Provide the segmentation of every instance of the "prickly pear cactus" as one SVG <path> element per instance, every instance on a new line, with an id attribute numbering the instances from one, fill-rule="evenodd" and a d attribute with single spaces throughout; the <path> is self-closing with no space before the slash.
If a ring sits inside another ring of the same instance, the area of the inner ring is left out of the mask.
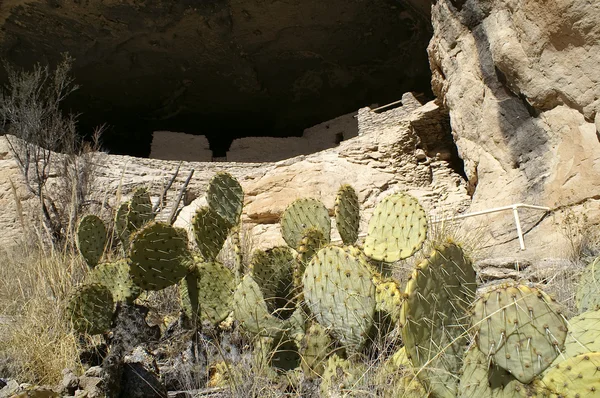
<path id="1" fill-rule="evenodd" d="M 470 260 L 466 258 L 460 247 L 452 243 L 447 243 L 434 250 L 428 258 L 422 262 L 413 270 L 405 290 L 405 299 L 401 313 L 402 334 L 407 353 L 415 368 L 422 368 L 418 375 L 421 381 L 438 397 L 455 397 L 457 388 L 457 380 L 453 375 L 460 372 L 464 350 L 468 337 L 466 332 L 469 326 L 468 307 L 475 297 L 476 276 Z"/>
<path id="2" fill-rule="evenodd" d="M 475 344 L 465 353 L 458 391 L 458 398 L 482 398 L 486 397 L 499 398 L 519 398 L 523 397 L 527 387 L 521 383 L 505 370 L 496 366 L 491 363 L 491 359 L 486 354 L 482 353 Z"/>
<path id="3" fill-rule="evenodd" d="M 79 222 L 77 230 L 77 246 L 83 258 L 90 267 L 95 267 L 98 263 L 103 254 L 106 243 L 107 237 L 106 227 L 101 219 L 94 215 L 86 215 Z"/>
<path id="4" fill-rule="evenodd" d="M 355 257 L 345 252 L 343 248 L 333 246 L 329 246 L 322 249 L 315 255 L 306 269 L 303 280 L 305 302 L 310 312 L 321 325 L 326 328 L 331 328 L 331 332 L 349 352 L 359 351 L 367 344 L 375 310 L 375 289 L 368 266 Z"/>
<path id="5" fill-rule="evenodd" d="M 140 287 L 134 284 L 129 271 L 129 265 L 127 260 L 119 260 L 115 262 L 99 264 L 88 275 L 88 281 L 92 283 L 98 283 L 108 288 L 111 292 L 114 301 L 132 302 L 141 294 L 142 290 Z"/>
<path id="6" fill-rule="evenodd" d="M 236 289 L 233 298 L 234 316 L 247 331 L 257 336 L 272 337 L 276 336 L 283 331 L 287 329 L 287 324 L 283 321 L 270 313 L 265 302 L 262 292 L 259 286 L 250 275 L 246 275 Z"/>
<path id="7" fill-rule="evenodd" d="M 378 261 L 393 262 L 410 257 L 421 248 L 427 234 L 427 218 L 425 212 L 416 199 L 407 194 L 398 193 L 387 197 L 377 205 L 369 222 L 367 235 L 364 246 L 364 251 L 367 256 Z"/>
<path id="8" fill-rule="evenodd" d="M 351 245 L 355 244 L 358 238 L 360 219 L 360 206 L 356 192 L 351 186 L 346 184 L 341 186 L 338 191 L 335 202 L 334 211 L 337 229 L 345 245 Z"/>
<path id="9" fill-rule="evenodd" d="M 392 355 L 378 370 L 375 376 L 376 384 L 382 388 L 381 396 L 385 398 L 395 398 L 399 397 L 410 398 L 425 398 L 431 396 L 417 377 L 411 363 L 406 354 L 405 347 L 402 347 Z"/>
<path id="10" fill-rule="evenodd" d="M 225 220 L 229 227 L 233 227 L 239 223 L 243 207 L 244 195 L 243 189 L 237 180 L 227 172 L 217 172 L 209 183 L 207 191 L 207 198 L 208 206 L 212 209 Z"/>
<path id="11" fill-rule="evenodd" d="M 206 261 L 214 261 L 221 250 L 226 240 L 230 230 L 228 222 L 212 209 L 206 206 L 197 210 L 195 215 L 192 220 L 193 229 L 195 240 L 199 250 Z"/>
<path id="12" fill-rule="evenodd" d="M 568 321 L 568 332 L 563 351 L 558 355 L 552 364 L 554 366 L 567 359 L 588 352 L 600 352 L 600 310 L 588 311 L 573 318 Z"/>
<path id="13" fill-rule="evenodd" d="M 391 278 L 385 278 L 374 275 L 373 280 L 376 287 L 376 310 L 388 314 L 394 323 L 400 322 L 400 317 L 402 306 L 404 300 L 403 293 L 395 280 Z"/>
<path id="14" fill-rule="evenodd" d="M 316 228 L 321 231 L 326 241 L 330 241 L 331 222 L 327 209 L 320 201 L 310 198 L 304 198 L 296 200 L 289 205 L 282 214 L 280 222 L 282 229 L 283 238 L 290 247 L 297 249 L 304 235 L 305 228 Z"/>
<path id="15" fill-rule="evenodd" d="M 294 294 L 297 296 L 297 301 L 300 302 L 303 300 L 302 288 L 302 279 L 307 265 L 318 250 L 327 244 L 322 232 L 318 229 L 313 227 L 305 229 L 303 236 L 297 249 L 298 254 L 293 273 Z"/>
<path id="16" fill-rule="evenodd" d="M 129 241 L 129 237 L 131 233 L 128 228 L 127 220 L 127 216 L 129 211 L 130 202 L 128 201 L 120 204 L 117 210 L 115 217 L 115 221 L 114 226 L 117 236 L 122 243 L 124 247 L 128 246 Z"/>
<path id="17" fill-rule="evenodd" d="M 577 307 L 580 313 L 590 310 L 600 309 L 600 256 L 593 261 L 593 262 L 588 265 L 582 274 L 579 282 L 576 294 L 576 301 Z"/>
<path id="18" fill-rule="evenodd" d="M 600 371 L 600 352 L 590 352 L 573 357 L 561 362 L 550 369 L 539 383 L 534 383 L 544 389 L 541 395 L 553 398 L 571 398 L 600 397 L 600 377 L 598 376 Z"/>
<path id="19" fill-rule="evenodd" d="M 74 329 L 81 333 L 87 333 L 91 335 L 103 333 L 109 330 L 112 324 L 112 320 L 114 311 L 114 302 L 109 289 L 102 285 L 98 284 L 85 284 L 75 289 L 69 298 L 66 309 L 66 315 L 72 322 Z"/>
<path id="20" fill-rule="evenodd" d="M 554 360 L 563 348 L 567 333 L 567 328 L 559 307 L 551 298 L 537 288 L 514 284 L 504 284 L 485 293 L 475 302 L 472 313 L 472 326 L 477 335 L 478 348 L 483 352 L 490 354 L 495 364 L 510 372 L 516 379 L 523 383 L 528 383 L 547 368 Z"/>
<path id="21" fill-rule="evenodd" d="M 160 290 L 177 283 L 188 273 L 192 262 L 190 253 L 187 248 L 187 241 L 178 234 L 174 227 L 164 223 L 156 222 L 147 225 L 132 237 L 129 254 L 130 262 L 130 273 L 135 284 L 146 290 Z"/>
<path id="22" fill-rule="evenodd" d="M 314 321 L 308 328 L 302 339 L 300 346 L 300 352 L 302 360 L 301 366 L 307 378 L 312 378 L 319 377 L 323 374 L 326 358 L 335 350 L 333 343 L 326 330 L 319 324 Z"/>
<path id="23" fill-rule="evenodd" d="M 154 220 L 155 215 L 152 210 L 152 204 L 150 196 L 147 189 L 142 187 L 135 190 L 131 199 L 129 202 L 129 207 L 126 219 L 127 221 L 127 229 L 131 232 L 138 230 L 148 223 Z"/>
<path id="24" fill-rule="evenodd" d="M 282 319 L 286 319 L 291 315 L 295 308 L 295 304 L 293 286 L 293 272 L 295 264 L 294 256 L 288 247 L 277 247 L 265 251 L 259 250 L 255 251 L 252 257 L 250 265 L 252 276 L 261 289 L 269 312 Z"/>
<path id="25" fill-rule="evenodd" d="M 231 270 L 216 262 L 205 262 L 196 264 L 194 268 L 180 283 L 180 296 L 183 310 L 190 319 L 194 320 L 198 319 L 209 322 L 214 325 L 222 321 L 229 315 L 233 308 L 233 294 L 235 287 L 235 278 Z"/>
<path id="26" fill-rule="evenodd" d="M 363 375 L 366 373 L 366 367 L 361 363 L 353 363 L 346 359 L 340 358 L 337 354 L 333 354 L 328 360 L 324 370 L 320 387 L 322 397 L 361 397 L 368 396 L 370 391 L 365 388 Z"/>

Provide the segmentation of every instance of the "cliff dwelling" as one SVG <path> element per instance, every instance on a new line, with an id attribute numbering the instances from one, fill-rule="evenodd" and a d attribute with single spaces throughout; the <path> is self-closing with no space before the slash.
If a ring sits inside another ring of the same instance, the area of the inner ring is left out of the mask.
<path id="1" fill-rule="evenodd" d="M 80 89 L 70 96 L 64 106 L 78 114 L 80 130 L 89 134 L 98 125 L 107 125 L 102 144 L 109 153 L 166 159 L 209 161 L 274 161 L 330 147 L 358 133 L 356 114 L 358 109 L 375 104 L 382 105 L 398 101 L 405 92 L 421 93 L 422 100 L 433 99 L 430 85 L 431 75 L 426 49 L 433 31 L 428 8 L 419 2 L 387 0 L 324 3 L 316 0 L 284 2 L 222 0 L 206 2 L 175 2 L 152 1 L 139 6 L 135 3 L 97 3 L 54 1 L 25 2 L 1 8 L 0 52 L 3 58 L 18 66 L 29 68 L 36 62 L 53 64 L 67 51 L 74 59 L 73 75 Z"/>

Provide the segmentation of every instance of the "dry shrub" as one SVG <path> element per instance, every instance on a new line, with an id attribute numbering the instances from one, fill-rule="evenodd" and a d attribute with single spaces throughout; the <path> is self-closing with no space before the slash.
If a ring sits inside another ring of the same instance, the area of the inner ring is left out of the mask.
<path id="1" fill-rule="evenodd" d="M 63 369 L 70 368 L 76 371 L 80 368 L 78 342 L 78 337 L 71 329 L 63 314 L 64 301 L 74 285 L 83 278 L 86 267 L 78 257 L 60 252 L 24 245 L 4 250 L 0 254 L 0 308 L 5 319 L 0 325 L 0 364 L 5 363 L 4 375 L 14 378 L 21 382 L 26 382 L 38 384 L 55 384 L 61 380 Z"/>

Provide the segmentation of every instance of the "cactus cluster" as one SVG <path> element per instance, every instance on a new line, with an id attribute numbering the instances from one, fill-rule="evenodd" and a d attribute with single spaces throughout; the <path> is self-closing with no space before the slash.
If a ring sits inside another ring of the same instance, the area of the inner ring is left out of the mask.
<path id="1" fill-rule="evenodd" d="M 194 321 L 223 325 L 225 319 L 233 319 L 253 340 L 256 364 L 270 368 L 270 378 L 283 374 L 292 381 L 302 372 L 305 378 L 321 380 L 321 393 L 365 397 L 365 355 L 388 355 L 375 379 L 386 386 L 384 397 L 454 397 L 591 396 L 596 393 L 600 345 L 600 311 L 588 311 L 567 322 L 560 307 L 538 287 L 515 283 L 496 285 L 477 295 L 476 274 L 471 262 L 457 243 L 433 244 L 431 252 L 417 260 L 407 281 L 398 281 L 392 274 L 396 261 L 408 259 L 421 249 L 427 236 L 427 217 L 416 199 L 402 192 L 386 197 L 375 207 L 362 248 L 358 243 L 360 220 L 358 196 L 351 186 L 342 185 L 336 197 L 333 213 L 342 244 L 332 243 L 330 211 L 318 200 L 306 197 L 292 201 L 282 214 L 280 222 L 283 237 L 288 246 L 254 251 L 246 270 L 238 243 L 244 194 L 239 183 L 228 173 L 217 173 L 207 188 L 207 205 L 197 210 L 192 222 L 195 249 L 190 247 L 185 231 L 153 220 L 148 192 L 140 188 L 115 216 L 116 232 L 127 248 L 127 258 L 109 263 L 99 263 L 106 240 L 106 227 L 94 217 L 83 218 L 78 229 L 78 247 L 87 263 L 94 267 L 85 284 L 74 291 L 67 308 L 76 330 L 100 334 L 111 328 L 115 302 L 133 302 L 143 290 L 158 290 L 178 284 L 183 312 Z M 596 260 L 586 272 L 591 283 L 580 288 L 578 295 L 581 311 L 595 308 L 596 268 Z M 219 263 L 217 258 L 229 236 L 237 253 L 232 268 Z M 394 347 L 383 354 L 374 343 L 382 329 Z M 383 328 L 384 322 L 393 323 L 394 329 Z"/>

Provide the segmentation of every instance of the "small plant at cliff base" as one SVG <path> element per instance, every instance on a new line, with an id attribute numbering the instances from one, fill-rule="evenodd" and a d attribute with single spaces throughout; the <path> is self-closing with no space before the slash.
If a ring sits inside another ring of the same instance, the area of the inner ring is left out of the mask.
<path id="1" fill-rule="evenodd" d="M 6 137 L 10 150 L 21 172 L 26 188 L 38 199 L 41 211 L 41 217 L 53 243 L 60 243 L 73 232 L 68 229 L 87 202 L 88 197 L 93 191 L 92 187 L 91 163 L 87 157 L 76 156 L 88 152 L 90 148 L 78 137 L 76 130 L 76 116 L 72 114 L 65 115 L 60 108 L 65 99 L 78 88 L 73 82 L 70 72 L 73 60 L 66 54 L 54 69 L 37 64 L 29 72 L 17 69 L 5 63 L 4 67 L 8 76 L 8 83 L 0 93 L 0 128 L 8 133 Z M 49 188 L 48 183 L 52 173 L 57 175 L 58 184 Z M 103 129 L 99 128 L 97 134 L 94 149 L 98 149 L 98 139 Z"/>

